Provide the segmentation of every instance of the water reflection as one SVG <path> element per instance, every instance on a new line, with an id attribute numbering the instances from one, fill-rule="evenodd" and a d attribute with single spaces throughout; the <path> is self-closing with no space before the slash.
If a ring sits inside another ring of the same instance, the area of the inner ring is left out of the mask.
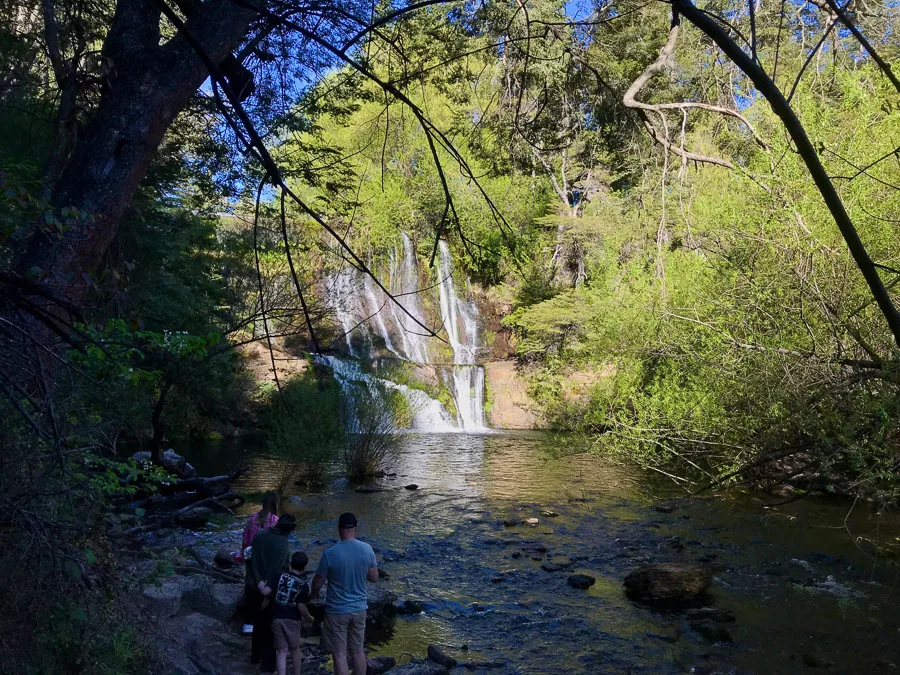
<path id="1" fill-rule="evenodd" d="M 335 536 L 335 516 L 346 509 L 359 515 L 362 535 L 372 543 L 400 598 L 420 599 L 427 607 L 424 615 L 399 619 L 392 634 L 373 649 L 390 655 L 423 654 L 428 643 L 444 644 L 459 658 L 504 662 L 508 673 L 680 673 L 691 667 L 750 670 L 758 673 L 798 672 L 806 653 L 833 664 L 833 672 L 890 672 L 890 663 L 900 664 L 897 570 L 878 560 L 876 565 L 843 529 L 846 506 L 802 501 L 767 509 L 758 495 L 734 494 L 682 503 L 673 515 L 657 513 L 652 505 L 674 494 L 671 486 L 641 472 L 590 456 L 559 453 L 555 438 L 541 433 L 477 435 L 407 435 L 382 484 L 387 491 L 361 495 L 337 479 L 319 494 L 304 494 L 290 506 L 299 516 L 296 544 L 308 550 L 314 563 Z M 734 612 L 738 621 L 728 626 L 734 642 L 711 644 L 690 626 L 684 615 L 659 612 L 630 602 L 622 592 L 621 580 L 634 566 L 647 561 L 706 561 L 716 569 L 713 603 Z M 216 460 L 224 470 L 247 458 L 250 469 L 234 488 L 258 494 L 277 485 L 279 465 L 263 456 L 232 447 Z M 858 508 L 846 522 L 856 534 L 900 535 L 896 521 Z M 590 573 L 598 581 L 586 592 L 568 587 L 565 577 L 574 572 Z M 520 522 L 532 516 L 539 520 L 534 528 Z M 414 482 L 419 490 L 403 489 Z"/>

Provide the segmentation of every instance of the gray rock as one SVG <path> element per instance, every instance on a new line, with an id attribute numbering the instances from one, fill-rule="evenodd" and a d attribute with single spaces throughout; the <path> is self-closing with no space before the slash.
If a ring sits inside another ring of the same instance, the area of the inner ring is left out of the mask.
<path id="1" fill-rule="evenodd" d="M 699 564 L 683 563 L 658 563 L 645 565 L 627 575 L 624 584 L 628 593 L 632 598 L 645 601 L 678 602 L 692 599 L 706 591 L 712 581 L 712 574 L 709 568 Z"/>
<path id="2" fill-rule="evenodd" d="M 175 576 L 159 586 L 149 586 L 144 589 L 143 596 L 149 610 L 155 615 L 161 617 L 172 617 L 178 614 L 190 611 L 202 614 L 223 622 L 231 619 L 243 592 L 242 584 L 214 583 L 210 578 L 202 575 Z"/>
<path id="3" fill-rule="evenodd" d="M 243 586 L 239 584 L 217 583 L 209 587 L 208 596 L 202 602 L 201 606 L 193 606 L 193 608 L 202 613 L 225 622 L 230 621 L 234 615 L 243 593 Z"/>
<path id="4" fill-rule="evenodd" d="M 190 610 L 213 616 L 208 609 L 211 601 L 210 599 L 214 583 L 209 577 L 200 575 L 174 577 L 164 584 L 178 590 L 181 594 L 181 604 L 182 610 Z"/>
<path id="5" fill-rule="evenodd" d="M 446 655 L 435 645 L 429 645 L 427 649 L 428 659 L 447 668 L 454 668 L 457 664 L 456 659 Z"/>
<path id="6" fill-rule="evenodd" d="M 383 655 L 372 657 L 367 659 L 367 675 L 379 675 L 395 667 L 396 665 L 396 659 L 392 657 Z"/>
<path id="7" fill-rule="evenodd" d="M 180 611 L 182 594 L 180 588 L 175 585 L 165 584 L 160 586 L 147 586 L 143 589 L 142 594 L 145 606 L 151 614 L 156 617 L 172 617 L 177 615 Z"/>
<path id="8" fill-rule="evenodd" d="M 568 577 L 567 582 L 570 586 L 580 589 L 586 589 L 593 585 L 597 581 L 594 577 L 584 574 L 573 574 Z"/>
<path id="9" fill-rule="evenodd" d="M 369 629 L 376 628 L 388 628 L 392 623 L 397 613 L 397 595 L 392 591 L 380 585 L 370 584 L 367 589 L 367 600 L 368 606 L 366 619 Z"/>
<path id="10" fill-rule="evenodd" d="M 205 673 L 214 674 L 218 672 L 218 669 L 214 659 L 207 651 L 206 647 L 207 643 L 205 639 L 191 639 L 185 646 L 185 653 L 187 657 L 200 673 Z"/>

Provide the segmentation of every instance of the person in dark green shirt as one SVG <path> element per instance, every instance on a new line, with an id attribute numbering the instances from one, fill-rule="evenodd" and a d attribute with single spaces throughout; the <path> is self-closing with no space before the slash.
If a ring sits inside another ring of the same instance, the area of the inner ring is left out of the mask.
<path id="1" fill-rule="evenodd" d="M 259 591 L 259 582 L 264 581 L 270 587 L 275 587 L 282 572 L 289 569 L 291 552 L 287 537 L 295 530 L 296 522 L 294 516 L 287 514 L 280 517 L 276 525 L 257 534 L 252 543 L 251 555 L 246 568 L 245 589 L 248 604 L 253 616 L 253 625 L 251 663 L 260 663 L 260 672 L 275 672 L 276 668 L 274 643 L 271 628 L 271 607 L 263 607 L 265 598 Z"/>

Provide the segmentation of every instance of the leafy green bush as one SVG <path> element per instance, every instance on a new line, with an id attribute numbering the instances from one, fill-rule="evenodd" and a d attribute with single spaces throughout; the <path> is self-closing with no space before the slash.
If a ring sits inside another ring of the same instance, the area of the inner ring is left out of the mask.
<path id="1" fill-rule="evenodd" d="M 362 481 L 382 470 L 384 463 L 399 441 L 399 437 L 397 433 L 398 403 L 402 400 L 399 410 L 401 419 L 404 414 L 410 414 L 409 405 L 401 393 L 394 390 L 387 391 L 382 388 L 370 388 L 362 384 L 354 389 L 352 404 L 352 421 L 343 454 L 344 464 L 347 475 L 351 480 Z"/>
<path id="2" fill-rule="evenodd" d="M 342 408 L 341 388 L 327 370 L 312 365 L 304 372 L 285 383 L 280 392 L 276 390 L 271 391 L 262 418 L 262 425 L 266 440 L 266 449 L 275 457 L 283 461 L 281 486 L 282 491 L 292 483 L 298 481 L 313 484 L 320 482 L 329 463 L 336 458 L 345 439 L 345 423 Z"/>

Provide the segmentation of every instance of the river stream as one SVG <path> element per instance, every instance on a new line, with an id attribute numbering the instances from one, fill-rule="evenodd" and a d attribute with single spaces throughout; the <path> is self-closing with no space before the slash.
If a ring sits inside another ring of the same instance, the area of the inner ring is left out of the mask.
<path id="1" fill-rule="evenodd" d="M 424 612 L 398 617 L 390 634 L 374 637 L 372 653 L 396 656 L 402 663 L 435 643 L 462 662 L 495 663 L 494 673 L 644 673 L 723 672 L 794 673 L 827 666 L 830 672 L 896 672 L 900 665 L 900 625 L 898 568 L 872 556 L 868 538 L 900 536 L 898 521 L 858 506 L 847 518 L 849 504 L 825 504 L 804 500 L 778 506 L 757 495 L 739 493 L 680 502 L 669 514 L 655 508 L 680 493 L 663 478 L 593 456 L 561 454 L 557 437 L 539 433 L 406 435 L 386 477 L 377 481 L 386 491 L 362 494 L 338 479 L 320 494 L 300 494 L 287 505 L 299 518 L 294 544 L 307 550 L 314 566 L 322 550 L 334 541 L 337 514 L 350 510 L 360 518 L 360 537 L 372 544 L 392 589 L 403 599 L 421 602 Z M 704 561 L 715 568 L 715 581 L 706 604 L 732 611 L 737 621 L 723 625 L 731 640 L 712 641 L 692 628 L 684 613 L 649 608 L 624 597 L 623 576 L 643 562 Z M 210 451 L 184 451 L 203 474 L 220 473 L 245 460 L 250 469 L 233 489 L 258 494 L 276 485 L 280 464 L 260 454 L 239 452 L 225 443 Z M 197 535 L 207 546 L 239 545 L 241 520 Z M 597 580 L 587 591 L 569 587 L 567 577 L 572 573 L 587 573 Z M 527 518 L 538 518 L 536 527 L 520 523 Z M 248 502 L 242 515 L 259 508 Z"/>

